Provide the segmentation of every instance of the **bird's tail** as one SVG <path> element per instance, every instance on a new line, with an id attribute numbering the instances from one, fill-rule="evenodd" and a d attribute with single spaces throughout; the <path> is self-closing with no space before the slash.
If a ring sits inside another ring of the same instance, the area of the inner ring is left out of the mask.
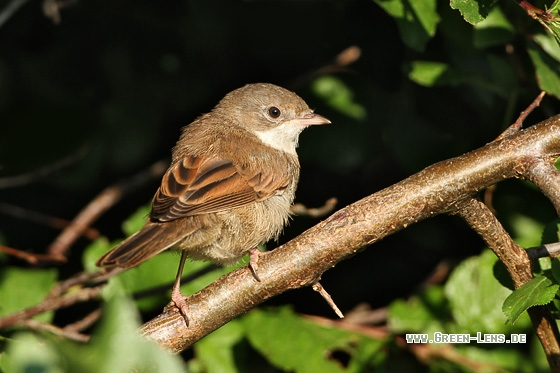
<path id="1" fill-rule="evenodd" d="M 178 242 L 185 236 L 185 232 L 176 231 L 177 234 L 169 234 L 170 232 L 162 231 L 160 224 L 156 223 L 148 223 L 139 231 L 134 234 L 100 258 L 96 263 L 97 266 L 117 266 L 123 268 L 131 268 L 149 259 L 159 253 L 169 248 Z"/>

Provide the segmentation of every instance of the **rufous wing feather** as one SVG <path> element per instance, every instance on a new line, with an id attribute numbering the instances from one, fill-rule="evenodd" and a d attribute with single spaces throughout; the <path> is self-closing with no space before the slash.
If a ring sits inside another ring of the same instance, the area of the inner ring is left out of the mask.
<path id="1" fill-rule="evenodd" d="M 231 161 L 222 159 L 216 156 L 204 157 L 195 157 L 189 156 L 174 164 L 163 177 L 162 183 L 153 200 L 150 218 L 154 221 L 164 222 L 195 215 L 218 212 L 264 200 L 285 189 L 288 185 L 290 180 L 288 174 L 276 175 L 271 170 L 267 172 L 261 168 L 259 172 L 253 170 L 249 167 L 241 167 L 233 165 Z"/>

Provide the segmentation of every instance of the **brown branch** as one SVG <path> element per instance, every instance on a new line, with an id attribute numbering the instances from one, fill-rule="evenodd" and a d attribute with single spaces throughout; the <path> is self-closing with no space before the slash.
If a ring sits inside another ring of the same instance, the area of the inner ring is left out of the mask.
<path id="1" fill-rule="evenodd" d="M 327 215 L 333 211 L 337 203 L 337 199 L 333 197 L 329 199 L 325 202 L 323 206 L 316 208 L 309 208 L 304 205 L 300 203 L 297 203 L 291 206 L 291 212 L 299 216 L 306 216 L 315 218 L 319 218 Z"/>
<path id="2" fill-rule="evenodd" d="M 72 222 L 67 220 L 47 215 L 40 212 L 24 208 L 6 203 L 0 202 L 0 212 L 20 219 L 33 222 L 59 230 L 65 229 Z M 100 235 L 99 230 L 92 228 L 88 228 L 83 233 L 84 237 L 93 240 L 97 239 Z"/>
<path id="3" fill-rule="evenodd" d="M 46 262 L 62 262 L 66 261 L 58 257 L 54 257 L 50 255 L 32 253 L 16 249 L 2 245 L 0 245 L 0 251 L 12 256 L 22 259 L 31 264 L 36 264 L 41 261 Z"/>
<path id="4" fill-rule="evenodd" d="M 513 281 L 516 289 L 533 278 L 531 270 L 531 262 L 525 250 L 514 242 L 491 211 L 480 201 L 473 199 L 469 199 L 457 207 L 457 214 L 461 216 L 469 225 L 472 229 L 480 235 L 503 263 L 506 267 Z"/>
<path id="5" fill-rule="evenodd" d="M 80 320 L 70 324 L 66 325 L 64 328 L 65 331 L 74 332 L 78 332 L 88 328 L 98 321 L 102 314 L 101 309 L 99 308 L 90 313 Z"/>
<path id="6" fill-rule="evenodd" d="M 516 288 L 531 280 L 533 276 L 531 270 L 531 261 L 526 251 L 512 240 L 495 216 L 483 203 L 471 198 L 457 210 L 458 214 L 481 236 L 504 264 L 513 281 Z M 537 306 L 529 308 L 528 312 L 536 332 L 542 344 L 550 365 L 553 371 L 560 371 L 560 334 L 555 320 L 546 306 Z"/>
<path id="7" fill-rule="evenodd" d="M 88 153 L 90 148 L 89 145 L 84 145 L 78 149 L 75 153 L 61 159 L 31 172 L 19 175 L 0 178 L 0 189 L 11 188 L 32 183 L 56 172 L 77 162 L 84 157 Z M 17 0 L 11 1 L 16 4 Z M 0 27 L 2 22 L 0 18 Z"/>
<path id="8" fill-rule="evenodd" d="M 60 328 L 51 324 L 31 319 L 26 319 L 18 324 L 25 326 L 30 329 L 40 331 L 47 331 L 61 337 L 72 340 L 80 342 L 88 342 L 90 338 L 88 335 L 82 334 L 75 331 L 68 330 L 65 328 Z"/>
<path id="9" fill-rule="evenodd" d="M 262 282 L 255 281 L 249 269 L 244 267 L 225 275 L 204 289 L 188 298 L 190 325 L 186 327 L 182 317 L 172 308 L 167 307 L 162 314 L 145 324 L 140 331 L 147 337 L 175 352 L 182 351 L 193 343 L 232 319 L 267 299 L 282 292 L 316 283 L 322 274 L 337 263 L 354 255 L 361 249 L 409 225 L 438 214 L 455 211 L 480 191 L 504 179 L 523 176 L 523 163 L 530 159 L 547 159 L 560 154 L 560 115 L 461 156 L 435 164 L 408 178 L 342 209 L 296 238 L 272 251 L 262 255 L 258 265 Z M 520 270 L 530 279 L 530 267 Z"/>
<path id="10" fill-rule="evenodd" d="M 91 300 L 97 298 L 104 287 L 104 285 L 100 285 L 92 288 L 84 288 L 74 292 L 58 297 L 48 297 L 41 303 L 37 305 L 15 313 L 4 317 L 0 318 L 0 329 L 9 326 L 19 324 L 37 315 L 47 312 L 70 306 L 77 303 Z"/>
<path id="11" fill-rule="evenodd" d="M 95 220 L 111 207 L 127 192 L 150 179 L 156 178 L 161 176 L 167 167 L 167 162 L 162 161 L 158 161 L 151 166 L 148 170 L 144 171 L 129 179 L 118 183 L 105 189 L 84 208 L 48 248 L 49 255 L 56 257 L 65 258 L 66 252 L 70 247 L 89 227 Z"/>
<path id="12" fill-rule="evenodd" d="M 312 289 L 320 294 L 327 303 L 333 310 L 339 318 L 344 318 L 344 316 L 330 295 L 319 282 L 316 282 L 313 286 L 312 284 Z"/>
<path id="13" fill-rule="evenodd" d="M 97 299 L 105 285 L 98 285 L 105 282 L 110 278 L 123 271 L 123 269 L 116 268 L 110 270 L 104 269 L 94 272 L 86 272 L 80 273 L 66 280 L 59 283 L 53 288 L 42 302 L 36 305 L 7 316 L 0 317 L 0 329 L 14 325 L 23 324 L 33 317 L 46 312 L 52 311 L 71 306 L 77 303 Z M 88 321 L 83 321 L 82 324 L 67 326 L 69 331 L 75 331 L 79 330 L 80 325 L 87 325 Z M 82 287 L 86 284 L 97 285 L 94 287 Z M 74 289 L 79 286 L 83 288 L 80 289 Z M 71 288 L 71 292 L 67 293 Z"/>
<path id="14" fill-rule="evenodd" d="M 540 93 L 534 100 L 525 110 L 521 112 L 517 120 L 495 139 L 494 141 L 500 140 L 506 137 L 510 136 L 519 131 L 522 127 L 524 121 L 527 117 L 535 108 L 539 106 L 543 98 L 546 94 L 545 90 L 540 92 Z"/>
<path id="15" fill-rule="evenodd" d="M 524 171 L 524 175 L 532 182 L 550 199 L 558 214 L 560 215 L 560 174 L 554 165 L 554 163 L 557 157 L 553 156 L 545 159 L 541 158 L 533 158 L 527 161 L 523 166 L 525 167 Z"/>

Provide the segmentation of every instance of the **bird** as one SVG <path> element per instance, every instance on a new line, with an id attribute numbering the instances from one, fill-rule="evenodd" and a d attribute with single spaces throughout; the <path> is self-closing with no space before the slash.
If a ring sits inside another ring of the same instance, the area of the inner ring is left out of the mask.
<path id="1" fill-rule="evenodd" d="M 210 112 L 201 115 L 184 128 L 172 152 L 171 162 L 152 200 L 151 211 L 144 227 L 102 256 L 96 264 L 101 267 L 132 268 L 167 249 L 181 250 L 181 257 L 177 274 L 171 292 L 171 300 L 189 326 L 188 305 L 180 290 L 180 283 L 186 259 L 210 261 L 222 265 L 230 265 L 240 261 L 244 255 L 249 254 L 249 266 L 256 280 L 261 280 L 258 274 L 259 244 L 278 237 L 288 222 L 300 173 L 300 166 L 296 150 L 300 133 L 308 126 L 330 124 L 330 120 L 316 113 L 294 92 L 270 83 L 253 83 L 228 92 Z"/>

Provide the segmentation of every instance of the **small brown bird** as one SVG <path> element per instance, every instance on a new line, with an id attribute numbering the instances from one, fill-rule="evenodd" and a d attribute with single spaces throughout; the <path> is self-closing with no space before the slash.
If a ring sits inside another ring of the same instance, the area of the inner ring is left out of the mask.
<path id="1" fill-rule="evenodd" d="M 288 220 L 300 172 L 300 167 L 296 151 L 299 135 L 306 126 L 331 123 L 328 119 L 313 112 L 303 100 L 293 92 L 271 84 L 260 83 L 247 85 L 227 94 L 210 113 L 202 115 L 184 129 L 172 153 L 172 162 L 165 174 L 152 202 L 152 210 L 148 221 L 143 228 L 107 253 L 96 262 L 98 266 L 134 267 L 167 249 L 183 250 L 171 298 L 188 323 L 186 302 L 180 291 L 180 281 L 184 264 L 187 257 L 197 260 L 209 260 L 224 265 L 234 264 L 249 252 L 251 270 L 258 281 L 257 273 L 259 252 L 256 245 L 278 237 Z"/>

